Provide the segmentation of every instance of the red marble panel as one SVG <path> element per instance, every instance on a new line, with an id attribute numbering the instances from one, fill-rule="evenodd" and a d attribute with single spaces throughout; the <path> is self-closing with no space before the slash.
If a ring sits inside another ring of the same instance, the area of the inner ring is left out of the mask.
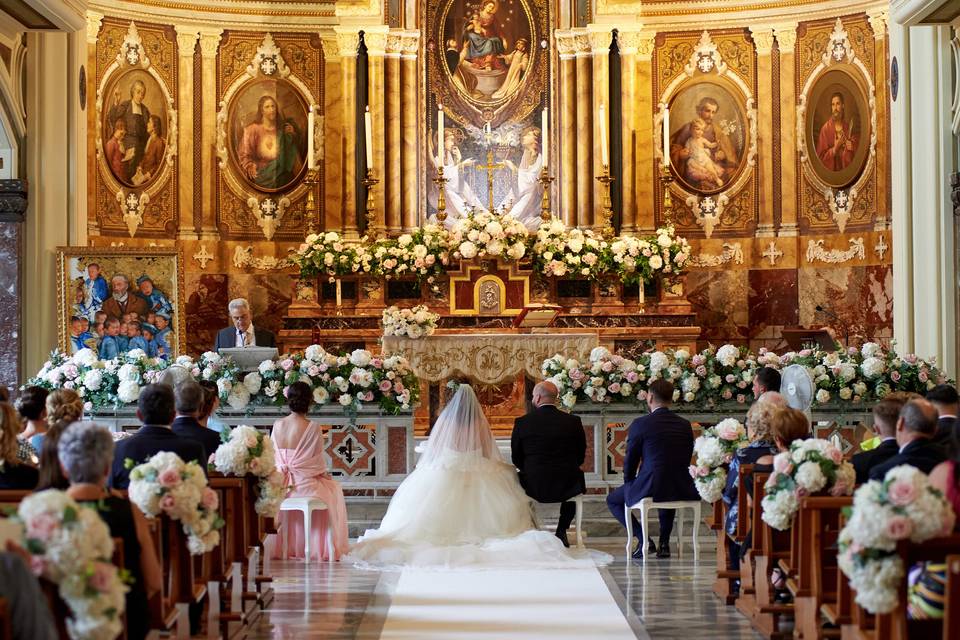
<path id="1" fill-rule="evenodd" d="M 749 320 L 751 333 L 757 332 L 769 325 L 790 326 L 799 323 L 798 275 L 795 269 L 780 269 L 778 270 L 752 270 L 748 272 Z"/>
<path id="2" fill-rule="evenodd" d="M 387 470 L 387 474 L 404 474 L 408 472 L 407 465 L 407 440 L 405 427 L 388 427 L 387 432 L 388 457 Z"/>
<path id="3" fill-rule="evenodd" d="M 891 265 L 872 266 L 808 267 L 799 270 L 799 322 L 801 326 L 819 327 L 825 326 L 831 329 L 838 340 L 858 344 L 865 341 L 877 341 L 887 343 L 892 336 L 893 291 L 893 274 Z M 836 316 L 816 311 L 817 304 Z"/>
<path id="4" fill-rule="evenodd" d="M 596 473 L 594 452 L 595 448 L 594 440 L 596 427 L 593 425 L 583 425 L 586 441 L 586 448 L 585 459 L 581 469 L 586 473 Z"/>
<path id="5" fill-rule="evenodd" d="M 228 300 L 227 274 L 204 274 L 188 273 L 185 279 L 186 304 L 185 309 L 186 335 L 186 346 L 188 354 L 197 356 L 213 348 L 217 331 L 229 325 L 227 308 Z"/>
<path id="6" fill-rule="evenodd" d="M 3 338 L 0 348 L 0 383 L 13 392 L 20 385 L 19 356 L 21 339 L 20 330 L 21 319 L 20 310 L 20 297 L 22 284 L 20 279 L 21 241 L 21 233 L 22 223 L 14 222 L 1 222 L 0 227 L 0 334 Z M 27 377 L 36 372 L 26 372 Z"/>
<path id="7" fill-rule="evenodd" d="M 743 270 L 724 270 L 720 271 L 693 271 L 689 273 L 686 285 L 686 293 L 697 315 L 697 324 L 702 327 L 701 340 L 715 344 L 731 343 L 740 345 L 746 343 L 747 329 L 749 324 L 748 309 L 748 293 L 749 289 L 747 271 Z"/>
<path id="8" fill-rule="evenodd" d="M 623 465 L 626 452 L 627 436 L 629 424 L 625 423 L 610 423 L 607 428 L 606 440 L 606 464 L 608 473 L 622 473 Z"/>

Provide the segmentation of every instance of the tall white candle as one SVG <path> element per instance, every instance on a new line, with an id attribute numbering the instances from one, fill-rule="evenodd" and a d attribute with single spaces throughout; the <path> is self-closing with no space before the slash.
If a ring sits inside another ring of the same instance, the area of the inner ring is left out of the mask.
<path id="1" fill-rule="evenodd" d="M 541 135 L 542 156 L 543 166 L 548 167 L 549 149 L 548 113 L 548 108 L 544 108 L 542 112 Z"/>
<path id="2" fill-rule="evenodd" d="M 601 150 L 601 162 L 604 167 L 609 166 L 608 145 L 606 131 L 605 108 L 602 102 L 599 108 L 599 130 Z"/>
<path id="3" fill-rule="evenodd" d="M 445 164 L 444 131 L 444 112 L 442 104 L 438 104 L 438 109 L 437 142 L 438 146 L 437 155 L 437 162 L 439 166 L 443 166 Z"/>
<path id="4" fill-rule="evenodd" d="M 338 307 L 342 306 L 342 297 L 341 284 L 341 280 L 338 278 L 335 283 L 336 285 L 336 289 L 335 293 L 336 297 L 336 306 Z"/>
<path id="5" fill-rule="evenodd" d="M 664 109 L 663 124 L 663 166 L 668 167 L 670 163 L 670 136 L 669 109 L 665 107 Z"/>
<path id="6" fill-rule="evenodd" d="M 368 170 L 373 168 L 373 154 L 372 131 L 372 116 L 368 105 L 365 111 L 365 123 L 366 145 L 366 164 Z"/>
<path id="7" fill-rule="evenodd" d="M 315 165 L 314 138 L 315 118 L 313 106 L 311 105 L 309 109 L 308 116 L 307 148 L 308 169 L 314 169 Z"/>

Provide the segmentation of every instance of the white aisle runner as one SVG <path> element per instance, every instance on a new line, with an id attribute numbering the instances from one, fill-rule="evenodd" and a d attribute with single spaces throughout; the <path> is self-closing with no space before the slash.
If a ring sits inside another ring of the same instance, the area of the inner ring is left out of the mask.
<path id="1" fill-rule="evenodd" d="M 519 639 L 548 638 L 552 640 L 599 638 L 632 639 L 636 638 L 599 572 L 596 568 L 561 570 L 534 570 L 430 571 L 404 570 L 399 577 L 382 630 L 381 640 Z"/>

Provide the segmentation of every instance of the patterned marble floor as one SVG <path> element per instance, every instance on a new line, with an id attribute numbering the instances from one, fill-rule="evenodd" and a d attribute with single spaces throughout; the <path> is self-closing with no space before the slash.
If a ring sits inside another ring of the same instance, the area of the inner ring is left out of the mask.
<path id="1" fill-rule="evenodd" d="M 601 570 L 601 575 L 628 624 L 638 638 L 691 640 L 697 638 L 755 639 L 760 637 L 751 630 L 749 622 L 732 607 L 725 607 L 711 592 L 714 563 L 711 544 L 704 538 L 699 564 L 694 562 L 691 554 L 662 560 L 652 559 L 644 563 L 626 561 L 620 541 L 613 539 L 591 540 L 591 546 L 615 555 L 614 563 Z M 363 571 L 341 564 L 314 564 L 286 561 L 272 564 L 276 600 L 248 636 L 252 640 L 294 638 L 298 640 L 355 638 L 374 640 L 380 636 L 400 573 Z M 555 638 L 557 632 L 545 630 L 544 637 Z"/>

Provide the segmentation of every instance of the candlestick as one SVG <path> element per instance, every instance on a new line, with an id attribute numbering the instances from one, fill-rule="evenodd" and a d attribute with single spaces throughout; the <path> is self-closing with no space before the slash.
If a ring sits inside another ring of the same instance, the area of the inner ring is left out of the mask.
<path id="1" fill-rule="evenodd" d="M 310 235 L 315 233 L 314 222 L 316 215 L 316 206 L 314 194 L 315 187 L 319 182 L 319 170 L 315 167 L 308 170 L 303 180 L 304 184 L 307 188 L 307 197 L 305 207 L 305 215 L 307 220 L 306 235 Z"/>
<path id="2" fill-rule="evenodd" d="M 600 221 L 603 225 L 601 231 L 604 238 L 609 239 L 613 237 L 615 231 L 612 225 L 613 212 L 610 192 L 611 188 L 611 184 L 615 179 L 610 175 L 608 166 L 604 163 L 601 175 L 596 178 L 604 187 L 603 192 L 603 198 L 600 216 Z"/>
<path id="3" fill-rule="evenodd" d="M 433 179 L 434 184 L 436 184 L 438 188 L 438 195 L 436 219 L 439 224 L 443 225 L 447 217 L 445 206 L 445 184 L 447 180 L 444 176 L 444 167 L 442 163 L 437 166 L 437 177 Z"/>
<path id="4" fill-rule="evenodd" d="M 367 190 L 366 213 L 366 235 L 371 240 L 376 240 L 379 234 L 376 223 L 374 207 L 375 206 L 374 195 L 374 188 L 380 181 L 374 177 L 372 168 L 367 168 L 366 177 L 363 183 Z"/>
<path id="5" fill-rule="evenodd" d="M 548 165 L 549 151 L 548 113 L 548 108 L 544 108 L 542 112 L 541 133 L 541 141 L 543 164 L 544 168 Z"/>
<path id="6" fill-rule="evenodd" d="M 314 138 L 315 134 L 314 130 L 315 126 L 315 116 L 313 106 L 312 104 L 309 109 L 308 116 L 307 149 L 308 170 L 311 170 L 315 168 Z"/>
<path id="7" fill-rule="evenodd" d="M 438 122 L 437 129 L 438 159 L 437 164 L 442 167 L 445 163 L 445 153 L 444 130 L 444 110 L 442 104 L 438 104 Z"/>
<path id="8" fill-rule="evenodd" d="M 606 131 L 605 109 L 603 104 L 601 104 L 599 110 L 599 130 L 601 149 L 601 164 L 606 168 L 609 164 L 608 151 Z"/>
<path id="9" fill-rule="evenodd" d="M 372 118 L 369 106 L 368 104 L 365 111 L 365 123 L 366 145 L 366 167 L 368 170 L 373 168 L 373 157 Z"/>
<path id="10" fill-rule="evenodd" d="M 670 166 L 670 109 L 663 107 L 663 166 L 668 167 Z"/>
<path id="11" fill-rule="evenodd" d="M 553 180 L 548 171 L 546 163 L 544 163 L 540 173 L 539 180 L 543 190 L 541 205 L 541 218 L 542 222 L 548 222 L 553 218 L 550 209 L 550 184 Z"/>
<path id="12" fill-rule="evenodd" d="M 337 314 L 338 316 L 342 315 L 342 300 L 341 281 L 338 277 L 335 282 L 336 294 L 336 300 Z"/>
<path id="13" fill-rule="evenodd" d="M 672 224 L 672 198 L 670 186 L 674 179 L 669 167 L 665 165 L 661 169 L 660 178 L 662 183 L 663 195 L 663 220 L 664 224 Z"/>

